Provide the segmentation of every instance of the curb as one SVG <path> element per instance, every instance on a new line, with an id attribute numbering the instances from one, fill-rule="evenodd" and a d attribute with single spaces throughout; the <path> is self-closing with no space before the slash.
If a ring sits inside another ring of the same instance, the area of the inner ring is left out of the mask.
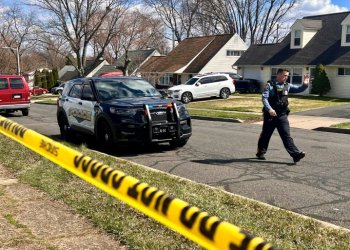
<path id="1" fill-rule="evenodd" d="M 191 116 L 191 119 L 204 120 L 215 121 L 226 122 L 239 123 L 243 123 L 243 121 L 239 119 L 226 118 L 214 117 L 197 116 Z"/>
<path id="2" fill-rule="evenodd" d="M 214 121 L 225 122 L 239 123 L 243 123 L 243 121 L 239 119 L 226 118 L 214 117 L 196 116 L 191 116 L 191 119 L 202 120 Z M 337 133 L 342 134 L 350 134 L 350 129 L 346 129 L 327 127 L 319 127 L 311 130 L 325 132 Z"/>
<path id="3" fill-rule="evenodd" d="M 333 127 L 319 127 L 314 129 L 312 129 L 316 131 L 327 132 L 337 133 L 344 134 L 350 134 L 350 129 L 333 128 L 331 128 Z"/>

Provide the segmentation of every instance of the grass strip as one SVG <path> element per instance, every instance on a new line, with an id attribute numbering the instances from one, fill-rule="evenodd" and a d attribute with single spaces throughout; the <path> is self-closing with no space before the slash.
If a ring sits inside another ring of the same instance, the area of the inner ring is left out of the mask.
<path id="1" fill-rule="evenodd" d="M 206 101 L 202 101 L 192 102 L 187 104 L 187 108 L 202 109 L 221 110 L 232 111 L 248 112 L 257 113 L 261 112 L 262 107 L 262 103 L 261 94 L 252 94 L 248 95 L 234 95 L 228 99 L 214 99 Z M 350 104 L 350 100 L 346 99 L 326 97 L 312 96 L 294 96 L 292 95 L 288 97 L 290 106 L 291 112 L 296 112 L 328 107 L 334 106 L 345 105 Z"/>
<path id="2" fill-rule="evenodd" d="M 189 108 L 188 110 L 191 116 L 198 116 L 216 118 L 224 118 L 237 119 L 241 120 L 245 123 L 249 123 L 258 121 L 262 120 L 262 113 L 261 115 L 246 113 L 242 113 L 229 111 L 209 110 L 211 109 L 206 110 L 202 109 Z"/>
<path id="3" fill-rule="evenodd" d="M 350 122 L 346 122 L 344 123 L 336 124 L 331 126 L 331 127 L 338 128 L 346 129 L 350 129 Z"/>
<path id="4" fill-rule="evenodd" d="M 347 249 L 350 244 L 350 232 L 342 230 L 329 228 L 318 222 L 310 219 L 306 219 L 284 210 L 275 208 L 201 184 L 196 183 L 113 157 L 90 150 L 83 145 L 73 148 L 140 180 L 158 188 L 175 197 L 182 199 L 214 216 L 215 215 L 222 219 L 234 224 L 270 242 L 276 247 L 282 249 Z M 44 191 L 54 198 L 61 200 L 92 221 L 96 225 L 117 238 L 123 244 L 132 249 L 200 249 L 200 247 L 176 233 L 138 212 L 116 199 L 106 194 L 41 156 L 0 134 L 0 163 L 12 170 L 21 181 L 28 183 Z"/>

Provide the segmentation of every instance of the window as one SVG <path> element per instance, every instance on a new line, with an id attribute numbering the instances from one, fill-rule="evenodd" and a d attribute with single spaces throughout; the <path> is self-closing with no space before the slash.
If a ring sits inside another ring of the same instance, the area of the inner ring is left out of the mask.
<path id="1" fill-rule="evenodd" d="M 201 81 L 198 81 L 202 84 L 206 84 L 212 82 L 213 82 L 214 78 L 213 80 L 213 77 L 205 77 L 199 80 Z"/>
<path id="2" fill-rule="evenodd" d="M 346 28 L 347 28 L 346 31 L 346 43 L 350 43 L 350 25 L 347 25 Z"/>
<path id="3" fill-rule="evenodd" d="M 172 75 L 168 74 L 166 74 L 160 78 L 160 84 L 163 85 L 169 85 L 173 84 L 173 79 Z"/>
<path id="4" fill-rule="evenodd" d="M 242 55 L 244 51 L 232 50 L 227 50 L 226 52 L 226 56 L 241 56 Z"/>
<path id="5" fill-rule="evenodd" d="M 349 76 L 350 74 L 350 68 L 338 68 L 338 75 L 341 76 Z"/>
<path id="6" fill-rule="evenodd" d="M 23 89 L 24 87 L 23 82 L 21 78 L 12 78 L 8 79 L 10 80 L 10 88 L 13 89 Z"/>
<path id="7" fill-rule="evenodd" d="M 294 33 L 294 46 L 300 46 L 301 44 L 301 31 L 299 30 L 295 30 Z"/>
<path id="8" fill-rule="evenodd" d="M 224 76 L 214 76 L 213 78 L 213 82 L 218 82 L 225 81 L 228 79 Z"/>
<path id="9" fill-rule="evenodd" d="M 0 79 L 0 89 L 8 89 L 8 86 L 7 79 Z"/>
<path id="10" fill-rule="evenodd" d="M 302 84 L 303 78 L 302 72 L 302 68 L 287 68 L 289 71 L 289 76 L 287 80 L 287 82 L 294 84 Z M 272 68 L 271 71 L 271 80 L 276 80 L 277 72 L 278 68 Z"/>
<path id="11" fill-rule="evenodd" d="M 294 84 L 302 84 L 302 68 L 293 68 L 292 71 L 292 77 L 291 82 Z"/>
<path id="12" fill-rule="evenodd" d="M 82 99 L 91 100 L 95 99 L 94 98 L 94 96 L 90 85 L 88 84 L 84 84 L 82 94 Z"/>
<path id="13" fill-rule="evenodd" d="M 73 86 L 69 94 L 70 97 L 79 98 L 81 97 L 82 87 L 82 85 L 81 84 L 77 84 Z"/>
<path id="14" fill-rule="evenodd" d="M 310 67 L 310 81 L 312 82 L 314 80 L 316 72 L 316 68 L 312 67 L 311 69 Z"/>

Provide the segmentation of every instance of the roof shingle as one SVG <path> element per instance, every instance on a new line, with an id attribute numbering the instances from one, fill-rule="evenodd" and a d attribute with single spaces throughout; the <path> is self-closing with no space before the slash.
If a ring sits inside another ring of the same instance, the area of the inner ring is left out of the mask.
<path id="1" fill-rule="evenodd" d="M 225 34 L 221 35 L 187 38 L 180 43 L 179 43 L 177 47 L 165 57 L 157 57 L 148 62 L 141 67 L 140 72 L 146 72 L 172 73 L 184 68 L 183 72 L 188 73 L 198 73 L 212 58 L 233 36 L 233 34 Z"/>

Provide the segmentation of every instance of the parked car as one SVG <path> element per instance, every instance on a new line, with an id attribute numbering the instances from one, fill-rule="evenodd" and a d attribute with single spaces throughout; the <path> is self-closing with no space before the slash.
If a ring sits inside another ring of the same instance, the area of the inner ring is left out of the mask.
<path id="1" fill-rule="evenodd" d="M 21 111 L 24 116 L 28 116 L 30 107 L 30 93 L 28 85 L 24 77 L 15 75 L 0 75 L 0 112 L 12 113 L 16 111 Z"/>
<path id="2" fill-rule="evenodd" d="M 215 97 L 219 97 L 225 99 L 235 92 L 235 88 L 234 81 L 228 74 L 220 73 L 209 73 L 211 74 L 198 75 L 189 79 L 187 82 L 181 85 L 174 86 L 168 89 L 168 95 L 175 99 L 180 100 L 184 103 L 188 103 L 194 100 L 202 98 Z"/>
<path id="3" fill-rule="evenodd" d="M 166 142 L 175 147 L 181 147 L 186 144 L 191 135 L 191 120 L 188 112 L 182 103 L 168 98 L 163 98 L 159 92 L 149 83 L 145 80 L 141 78 L 120 76 L 121 77 L 102 77 L 84 78 L 76 79 L 66 82 L 62 95 L 58 98 L 57 107 L 57 119 L 62 139 L 69 140 L 73 133 L 83 133 L 95 138 L 99 145 L 105 149 L 111 149 L 117 144 L 124 142 L 136 142 L 145 144 Z"/>
<path id="4" fill-rule="evenodd" d="M 49 92 L 47 88 L 43 88 L 36 86 L 32 87 L 34 88 L 30 88 L 30 93 L 33 95 L 38 95 L 45 94 Z"/>
<path id="5" fill-rule="evenodd" d="M 260 88 L 261 89 L 259 81 L 255 79 L 244 78 L 240 75 L 235 73 L 229 73 L 230 77 L 234 79 L 235 81 L 235 88 L 236 92 L 241 93 L 256 93 L 260 92 Z"/>
<path id="6" fill-rule="evenodd" d="M 55 87 L 51 88 L 51 90 L 50 90 L 52 94 L 62 94 L 63 89 L 65 85 L 65 83 L 61 83 L 60 85 Z"/>

